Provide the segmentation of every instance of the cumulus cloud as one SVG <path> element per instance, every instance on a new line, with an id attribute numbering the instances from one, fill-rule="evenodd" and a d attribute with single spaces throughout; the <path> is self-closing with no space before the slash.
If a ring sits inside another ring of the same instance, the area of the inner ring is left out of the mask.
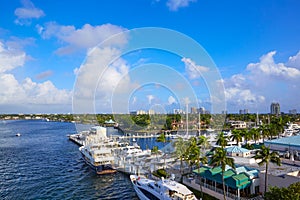
<path id="1" fill-rule="evenodd" d="M 169 96 L 168 99 L 168 104 L 170 105 L 178 102 L 176 100 L 173 96 Z"/>
<path id="2" fill-rule="evenodd" d="M 201 77 L 201 75 L 204 71 L 205 72 L 209 71 L 209 68 L 204 66 L 197 65 L 194 61 L 189 58 L 182 58 L 181 60 L 185 65 L 185 70 L 187 74 L 190 79 L 195 79 Z"/>
<path id="3" fill-rule="evenodd" d="M 3 43 L 0 40 L 0 73 L 3 73 L 12 70 L 17 67 L 23 66 L 25 62 L 26 57 L 26 53 L 18 49 L 13 49 L 7 46 Z"/>
<path id="4" fill-rule="evenodd" d="M 23 7 L 17 8 L 14 13 L 17 17 L 17 19 L 15 21 L 16 24 L 23 25 L 30 25 L 32 19 L 38 19 L 41 17 L 45 16 L 45 13 L 40 9 L 35 7 L 35 5 L 29 0 L 22 0 L 21 2 Z"/>
<path id="5" fill-rule="evenodd" d="M 300 69 L 300 51 L 294 56 L 290 56 L 288 62 L 287 61 L 287 66 L 295 68 Z"/>
<path id="6" fill-rule="evenodd" d="M 287 67 L 284 63 L 275 63 L 274 58 L 273 58 L 276 53 L 276 51 L 272 51 L 267 54 L 262 56 L 259 63 L 251 63 L 247 66 L 247 70 L 248 70 L 253 74 L 261 75 L 262 74 L 265 76 L 270 76 L 281 79 L 295 79 L 300 78 L 300 70 L 296 68 L 291 67 Z M 290 57 L 290 61 L 296 61 L 297 57 L 292 57 L 291 59 Z"/>
<path id="7" fill-rule="evenodd" d="M 9 41 L 5 42 L 0 42 L 0 107 L 11 108 L 10 112 L 21 112 L 18 110 L 14 110 L 15 107 L 31 107 L 28 105 L 35 105 L 47 107 L 48 104 L 55 105 L 63 105 L 71 103 L 71 92 L 66 90 L 61 90 L 55 87 L 51 81 L 47 81 L 40 83 L 33 82 L 29 76 L 23 80 L 17 80 L 15 76 L 11 71 L 17 67 L 21 67 L 25 65 L 27 54 L 20 48 L 22 47 L 18 45 L 14 45 L 14 42 Z M 51 73 L 50 71 L 39 74 L 45 77 Z M 37 110 L 33 110 L 27 109 L 26 111 L 34 112 L 38 112 Z"/>
<path id="8" fill-rule="evenodd" d="M 166 4 L 170 11 L 178 11 L 179 8 L 188 7 L 190 3 L 198 1 L 196 0 L 168 0 Z"/>
<path id="9" fill-rule="evenodd" d="M 124 59 L 120 58 L 116 60 L 115 59 L 120 56 L 120 52 L 118 49 L 109 47 L 95 47 L 88 55 L 85 62 L 80 67 L 77 71 L 77 78 L 74 90 L 73 105 L 74 112 L 79 113 L 91 113 L 95 112 L 95 101 L 99 109 L 103 112 L 111 112 L 112 99 L 119 94 L 126 93 L 136 86 L 132 82 L 129 75 L 128 75 L 130 67 Z M 129 100 L 125 98 L 116 97 L 118 102 L 123 102 L 118 106 L 125 107 L 126 100 Z M 120 108 L 115 107 L 116 110 Z M 110 62 L 115 61 L 112 63 Z"/>
<path id="10" fill-rule="evenodd" d="M 49 22 L 42 26 L 38 25 L 37 29 L 39 33 L 43 39 L 49 39 L 53 37 L 57 39 L 63 43 L 63 47 L 56 50 L 56 53 L 60 55 L 69 54 L 74 52 L 78 50 L 84 50 L 92 48 L 102 42 L 106 39 L 115 34 L 125 31 L 126 29 L 122 28 L 122 27 L 110 24 L 106 24 L 95 26 L 89 24 L 85 24 L 82 28 L 76 30 L 76 27 L 69 25 L 60 25 L 55 22 Z M 125 34 L 121 34 L 123 35 L 114 39 L 116 40 L 110 40 L 110 43 L 106 46 L 121 45 L 127 42 Z"/>
<path id="11" fill-rule="evenodd" d="M 13 74 L 7 74 L 3 73 L 5 74 L 0 74 L 0 104 L 5 104 L 9 105 L 14 104 L 18 105 L 31 104 L 49 105 L 50 104 L 70 104 L 71 96 L 71 92 L 66 90 L 60 90 L 54 86 L 51 81 L 46 81 L 42 83 L 38 83 L 34 82 L 29 78 L 25 78 L 25 80 L 21 82 L 18 81 Z"/>
<path id="12" fill-rule="evenodd" d="M 148 103 L 151 104 L 153 99 L 156 98 L 152 95 L 147 95 Z"/>
<path id="13" fill-rule="evenodd" d="M 261 55 L 259 62 L 248 64 L 243 74 L 236 74 L 228 79 L 222 80 L 225 86 L 225 94 L 227 103 L 236 109 L 249 108 L 268 111 L 269 105 L 275 99 L 281 103 L 282 107 L 287 109 L 298 108 L 300 107 L 297 101 L 300 97 L 298 90 L 296 86 L 300 84 L 300 70 L 297 68 L 299 60 L 300 54 L 290 57 L 286 63 L 275 62 L 274 57 L 276 55 L 276 51 L 272 51 L 262 56 Z"/>

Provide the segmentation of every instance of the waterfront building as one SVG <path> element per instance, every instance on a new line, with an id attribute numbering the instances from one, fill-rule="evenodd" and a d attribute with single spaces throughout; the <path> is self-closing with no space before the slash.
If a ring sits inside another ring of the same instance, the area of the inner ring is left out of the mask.
<path id="1" fill-rule="evenodd" d="M 259 183 L 260 185 L 259 176 L 259 171 L 255 169 L 242 166 L 236 166 L 236 170 L 226 165 L 226 168 L 224 174 L 226 193 L 227 196 L 233 199 L 238 199 L 242 196 L 248 196 L 252 194 L 259 194 Z M 192 171 L 197 176 L 193 179 L 184 179 L 183 183 L 198 190 L 200 182 L 198 175 L 200 174 L 204 192 L 221 199 L 223 194 L 222 179 L 222 171 L 221 167 L 217 167 L 213 168 L 208 166 L 203 166 L 199 168 Z"/>
<path id="2" fill-rule="evenodd" d="M 300 135 L 296 135 L 298 136 L 285 137 L 277 139 L 265 141 L 265 146 L 269 146 L 271 150 L 279 151 L 283 152 L 290 151 L 300 151 Z"/>
<path id="3" fill-rule="evenodd" d="M 138 110 L 137 113 L 137 115 L 143 115 L 148 113 L 144 110 Z"/>
<path id="4" fill-rule="evenodd" d="M 175 114 L 185 114 L 185 112 L 181 109 L 174 109 L 173 112 Z"/>
<path id="5" fill-rule="evenodd" d="M 250 155 L 250 151 L 247 149 L 241 147 L 235 146 L 230 146 L 232 147 L 228 147 L 224 150 L 226 150 L 228 156 L 246 157 L 249 157 Z"/>
<path id="6" fill-rule="evenodd" d="M 229 121 L 231 127 L 235 129 L 243 129 L 247 127 L 247 126 L 246 122 L 242 121 Z"/>
<path id="7" fill-rule="evenodd" d="M 155 110 L 150 109 L 149 111 L 148 109 L 148 114 L 151 115 L 152 115 L 156 114 Z"/>
<path id="8" fill-rule="evenodd" d="M 270 107 L 270 112 L 271 114 L 280 115 L 280 104 L 278 103 L 273 102 Z"/>

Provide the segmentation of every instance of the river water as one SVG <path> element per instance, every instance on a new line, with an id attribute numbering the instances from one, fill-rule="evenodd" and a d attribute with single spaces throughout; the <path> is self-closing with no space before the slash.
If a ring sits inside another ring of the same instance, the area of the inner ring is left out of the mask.
<path id="1" fill-rule="evenodd" d="M 18 121 L 0 121 L 0 199 L 138 199 L 131 185 L 128 175 L 120 173 L 109 175 L 96 175 L 95 172 L 86 165 L 82 158 L 77 145 L 68 140 L 67 135 L 69 134 L 76 133 L 76 129 L 73 123 L 51 122 L 32 120 Z M 153 146 L 150 139 L 147 140 L 140 140 L 141 146 Z M 82 129 L 88 129 L 88 126 L 81 125 Z M 21 137 L 16 137 L 16 133 L 21 133 Z"/>

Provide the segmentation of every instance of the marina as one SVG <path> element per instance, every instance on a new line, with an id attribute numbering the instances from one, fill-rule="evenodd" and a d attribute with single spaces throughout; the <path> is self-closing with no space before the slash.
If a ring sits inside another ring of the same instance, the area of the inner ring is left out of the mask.
<path id="1" fill-rule="evenodd" d="M 78 134 L 68 135 L 68 138 L 75 143 L 80 146 L 79 149 L 81 152 L 85 152 L 83 155 L 86 162 L 94 169 L 96 169 L 96 172 L 101 174 L 101 172 L 97 172 L 97 169 L 101 169 L 99 167 L 94 165 L 97 164 L 110 170 L 107 172 L 115 172 L 114 170 L 128 174 L 148 175 L 155 170 L 155 168 L 174 163 L 176 162 L 176 158 L 168 154 L 161 152 L 157 154 L 152 154 L 150 149 L 146 149 L 142 150 L 135 140 L 137 138 L 146 138 L 144 137 L 111 135 L 107 138 L 107 128 L 99 126 L 94 126 L 88 131 L 83 131 Z M 129 139 L 133 139 L 132 140 L 130 145 Z M 96 163 L 94 159 L 99 159 Z"/>

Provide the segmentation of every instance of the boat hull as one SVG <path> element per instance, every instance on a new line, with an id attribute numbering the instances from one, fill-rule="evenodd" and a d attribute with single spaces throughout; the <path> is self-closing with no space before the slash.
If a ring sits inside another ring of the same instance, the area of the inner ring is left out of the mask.
<path id="1" fill-rule="evenodd" d="M 84 154 L 82 154 L 84 161 L 94 170 L 95 170 L 96 173 L 100 175 L 105 174 L 109 174 L 116 173 L 117 171 L 117 170 L 113 168 L 111 164 L 100 165 L 96 166 L 93 164 L 91 162 Z"/>

